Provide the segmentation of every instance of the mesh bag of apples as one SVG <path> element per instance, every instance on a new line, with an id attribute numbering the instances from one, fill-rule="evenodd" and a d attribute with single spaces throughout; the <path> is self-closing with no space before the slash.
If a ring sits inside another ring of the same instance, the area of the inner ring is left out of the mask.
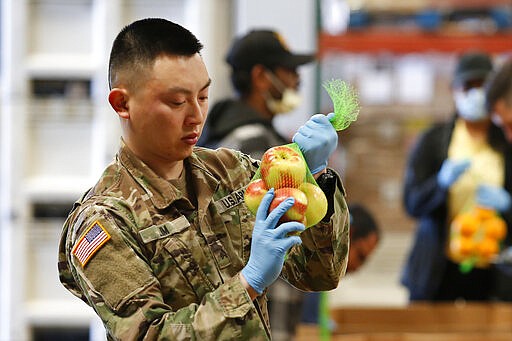
<path id="1" fill-rule="evenodd" d="M 327 212 L 328 204 L 326 196 L 316 182 L 307 165 L 302 153 L 296 143 L 271 147 L 263 155 L 258 170 L 246 189 L 244 196 L 245 203 L 251 212 L 255 214 L 265 193 L 271 188 L 275 189 L 274 198 L 268 210 L 271 211 L 287 198 L 292 196 L 295 200 L 294 205 L 281 217 L 280 222 L 295 221 L 302 222 L 307 228 L 315 225 L 323 219 Z M 351 123 L 356 120 L 359 112 L 359 104 L 357 92 L 350 84 L 338 79 L 332 79 L 322 84 L 333 102 L 334 108 L 334 116 L 329 120 L 336 131 L 340 131 L 349 127 Z"/>
<path id="2" fill-rule="evenodd" d="M 302 222 L 307 228 L 316 224 L 325 216 L 327 209 L 327 200 L 325 195 L 316 182 L 307 165 L 300 148 L 294 143 L 270 148 L 263 154 L 259 168 L 246 189 L 244 196 L 245 203 L 251 212 L 255 214 L 263 197 L 270 188 L 275 188 L 274 198 L 269 207 L 269 211 L 273 210 L 283 201 L 289 197 L 293 197 L 295 202 L 293 206 L 281 217 L 280 222 L 295 221 Z"/>
<path id="3" fill-rule="evenodd" d="M 473 210 L 458 214 L 451 223 L 448 248 L 448 255 L 451 260 L 460 265 L 460 271 L 467 274 L 473 267 L 484 268 L 489 266 L 497 257 L 500 251 L 502 242 L 506 235 L 507 228 L 504 220 L 495 210 L 482 207 L 475 207 Z"/>

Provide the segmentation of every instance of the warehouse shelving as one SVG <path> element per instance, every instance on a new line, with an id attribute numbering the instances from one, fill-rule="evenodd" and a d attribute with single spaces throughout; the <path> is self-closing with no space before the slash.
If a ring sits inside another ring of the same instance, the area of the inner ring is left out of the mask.
<path id="1" fill-rule="evenodd" d="M 334 160 L 342 172 L 349 201 L 362 203 L 372 211 L 383 230 L 383 245 L 377 249 L 362 272 L 346 279 L 338 297 L 330 295 L 332 304 L 346 307 L 366 299 L 369 305 L 407 304 L 408 294 L 400 282 L 402 266 L 411 243 L 416 222 L 405 213 L 401 199 L 406 157 L 418 134 L 434 121 L 447 119 L 454 113 L 451 92 L 451 78 L 458 54 L 470 50 L 486 50 L 498 61 L 512 53 L 512 28 L 499 25 L 487 17 L 480 21 L 473 21 L 459 25 L 448 12 L 458 9 L 473 14 L 480 10 L 508 6 L 503 13 L 509 13 L 512 2 L 499 0 L 480 1 L 472 0 L 403 0 L 387 1 L 379 0 L 347 1 L 343 4 L 358 4 L 344 21 L 335 22 L 332 13 L 346 13 L 346 8 L 323 12 L 322 4 L 340 5 L 344 0 L 319 0 L 319 19 L 324 15 L 327 20 L 325 25 L 320 21 L 318 27 L 318 108 L 320 112 L 329 112 L 333 105 L 319 83 L 332 78 L 341 78 L 355 87 L 360 95 L 361 107 L 358 119 L 347 130 L 340 132 L 340 144 Z"/>
<path id="2" fill-rule="evenodd" d="M 355 31 L 337 35 L 332 35 L 324 33 L 319 33 L 319 51 L 321 55 L 330 52 L 376 53 L 381 52 L 387 52 L 399 54 L 410 53 L 440 52 L 457 53 L 473 49 L 483 50 L 493 54 L 508 52 L 512 51 L 512 32 L 507 32 L 491 34 L 437 33 L 423 32 L 418 30 L 414 31 L 396 30 L 389 29 L 385 30 L 370 30 Z"/>

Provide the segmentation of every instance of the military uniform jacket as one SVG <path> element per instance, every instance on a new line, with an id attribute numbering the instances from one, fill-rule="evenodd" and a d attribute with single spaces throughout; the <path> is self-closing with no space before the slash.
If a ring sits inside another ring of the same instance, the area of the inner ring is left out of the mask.
<path id="1" fill-rule="evenodd" d="M 249 259 L 251 239 L 254 218 L 243 203 L 243 191 L 257 169 L 259 163 L 244 154 L 226 149 L 213 150 L 196 147 L 192 155 L 185 160 L 185 169 L 197 200 L 197 207 L 168 181 L 158 176 L 139 159 L 123 144 L 115 159 L 106 169 L 97 184 L 76 202 L 63 227 L 59 249 L 59 276 L 65 287 L 92 307 L 101 318 L 105 326 L 109 340 L 270 340 L 265 294 L 252 301 L 240 280 L 239 273 Z M 348 215 L 342 185 L 338 179 L 333 201 L 334 211 L 331 217 L 302 233 L 302 244 L 291 249 L 281 275 L 298 288 L 305 290 L 330 290 L 336 287 L 346 268 L 348 245 Z"/>

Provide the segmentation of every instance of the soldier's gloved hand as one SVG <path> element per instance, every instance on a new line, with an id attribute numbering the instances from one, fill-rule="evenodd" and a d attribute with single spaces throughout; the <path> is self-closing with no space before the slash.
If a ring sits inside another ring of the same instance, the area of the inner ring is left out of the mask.
<path id="1" fill-rule="evenodd" d="M 289 232 L 302 231 L 306 228 L 303 224 L 296 222 L 287 222 L 275 227 L 282 215 L 292 206 L 294 202 L 293 198 L 288 198 L 268 214 L 268 210 L 271 202 L 274 196 L 274 190 L 270 189 L 263 198 L 257 211 L 255 225 L 253 230 L 250 256 L 247 265 L 243 268 L 241 272 L 249 285 L 259 294 L 277 279 L 282 269 L 286 253 L 293 245 L 302 243 L 300 237 L 296 236 L 288 236 Z"/>
<path id="2" fill-rule="evenodd" d="M 512 204 L 512 200 L 510 195 L 507 191 L 500 187 L 493 186 L 487 185 L 480 185 L 477 190 L 476 196 L 477 196 L 476 200 L 478 204 L 495 210 L 501 212 L 505 212 L 510 208 Z"/>
<path id="3" fill-rule="evenodd" d="M 315 174 L 321 171 L 327 167 L 329 157 L 333 153 L 337 146 L 338 140 L 338 136 L 336 131 L 329 120 L 335 113 L 330 113 L 329 115 L 317 114 L 313 115 L 304 125 L 300 127 L 291 140 L 298 145 L 304 156 L 308 166 L 312 174 Z"/>
<path id="4" fill-rule="evenodd" d="M 471 161 L 466 159 L 462 160 L 458 160 L 446 159 L 443 163 L 440 170 L 437 175 L 437 180 L 440 187 L 447 189 L 469 168 Z"/>

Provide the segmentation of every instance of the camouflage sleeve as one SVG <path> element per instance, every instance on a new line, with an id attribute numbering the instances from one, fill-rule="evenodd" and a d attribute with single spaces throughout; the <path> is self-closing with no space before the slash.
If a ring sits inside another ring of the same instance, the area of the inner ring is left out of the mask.
<path id="1" fill-rule="evenodd" d="M 267 334 L 254 304 L 240 281 L 239 276 L 235 276 L 201 298 L 196 303 L 174 308 L 168 303 L 173 301 L 174 297 L 163 297 L 160 287 L 160 283 L 140 248 L 133 234 L 127 231 L 132 225 L 129 221 L 120 222 L 120 218 L 103 207 L 97 205 L 82 212 L 69 227 L 66 242 L 66 257 L 78 289 L 103 321 L 110 339 L 121 340 L 227 340 L 239 339 L 268 340 Z M 172 277 L 164 279 L 172 281 Z"/>
<path id="2" fill-rule="evenodd" d="M 333 213 L 329 219 L 309 228 L 301 234 L 302 245 L 291 248 L 281 276 L 299 289 L 310 291 L 322 291 L 331 290 L 337 287 L 340 279 L 344 275 L 348 260 L 349 234 L 349 214 L 345 197 L 345 193 L 340 177 L 336 173 L 336 187 L 333 196 Z"/>

